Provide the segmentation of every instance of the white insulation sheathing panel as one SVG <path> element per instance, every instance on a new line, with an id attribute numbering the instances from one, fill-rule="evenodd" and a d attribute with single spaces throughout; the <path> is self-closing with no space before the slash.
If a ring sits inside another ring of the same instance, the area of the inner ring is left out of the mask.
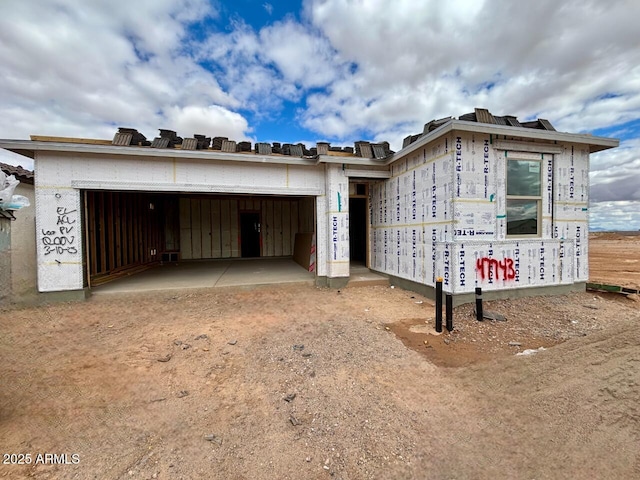
<path id="1" fill-rule="evenodd" d="M 442 277 L 445 291 L 453 293 L 472 293 L 476 286 L 488 290 L 499 290 L 567 284 L 588 281 L 587 243 L 588 223 L 588 146 L 562 145 L 562 154 L 540 153 L 528 151 L 507 151 L 493 147 L 495 138 L 487 134 L 454 131 L 391 165 L 392 178 L 370 186 L 371 227 L 371 269 L 433 287 L 437 278 Z M 512 238 L 507 236 L 506 201 L 506 175 L 508 159 L 539 160 L 541 172 L 540 231 L 537 237 Z M 521 139 L 509 138 L 511 147 L 516 148 Z"/>
<path id="2" fill-rule="evenodd" d="M 71 188 L 59 188 L 49 189 L 36 187 L 35 197 L 36 201 L 36 231 L 37 243 L 38 287 L 41 292 L 75 290 L 83 288 L 83 261 L 81 208 L 79 191 Z"/>
<path id="3" fill-rule="evenodd" d="M 371 269 L 424 284 L 435 284 L 436 258 L 435 246 L 437 242 L 451 241 L 453 237 L 453 156 L 450 137 L 443 137 L 392 165 L 390 179 L 371 185 L 370 190 L 371 226 Z"/>
<path id="4" fill-rule="evenodd" d="M 327 234 L 327 247 L 326 251 L 327 277 L 332 278 L 349 277 L 349 181 L 341 165 L 326 164 L 326 195 L 325 199 Z"/>
<path id="5" fill-rule="evenodd" d="M 574 282 L 573 269 L 573 242 L 553 240 L 510 240 L 494 242 L 443 242 L 436 245 L 437 266 L 435 274 L 443 279 L 443 290 L 452 293 L 473 293 L 476 287 L 489 291 L 553 285 L 570 284 Z"/>

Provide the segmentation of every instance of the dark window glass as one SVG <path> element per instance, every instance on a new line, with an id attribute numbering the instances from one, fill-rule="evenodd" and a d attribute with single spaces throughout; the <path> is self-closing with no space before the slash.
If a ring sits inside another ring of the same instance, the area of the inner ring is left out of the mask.
<path id="1" fill-rule="evenodd" d="M 540 161 L 516 160 L 507 160 L 507 195 L 522 196 L 541 196 L 541 182 Z"/>
<path id="2" fill-rule="evenodd" d="M 507 213 L 507 235 L 533 235 L 537 234 L 538 218 L 538 200 L 533 200 L 507 199 L 506 207 Z"/>

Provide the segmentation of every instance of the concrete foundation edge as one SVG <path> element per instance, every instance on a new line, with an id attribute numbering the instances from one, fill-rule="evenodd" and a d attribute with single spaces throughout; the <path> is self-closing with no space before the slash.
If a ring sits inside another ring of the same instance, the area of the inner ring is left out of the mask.
<path id="1" fill-rule="evenodd" d="M 49 292 L 40 292 L 37 296 L 37 302 L 41 304 L 52 303 L 59 303 L 70 302 L 83 301 L 90 297 L 91 293 L 89 288 L 86 288 L 78 290 L 73 290 Z"/>
<path id="2" fill-rule="evenodd" d="M 545 286 L 483 292 L 483 300 L 488 301 L 493 300 L 510 299 L 514 299 L 535 296 L 562 295 L 577 292 L 582 292 L 586 291 L 586 282 L 573 283 L 575 284 Z M 417 283 L 409 280 L 393 276 L 388 276 L 391 284 L 405 290 L 412 291 L 435 301 L 435 288 L 431 286 Z M 454 306 L 475 302 L 475 293 L 466 293 L 462 294 L 454 294 L 453 301 Z"/>
<path id="3" fill-rule="evenodd" d="M 315 282 L 316 286 L 321 287 L 335 288 L 336 289 L 345 287 L 349 281 L 350 277 L 343 277 L 331 278 L 324 276 L 317 276 Z"/>

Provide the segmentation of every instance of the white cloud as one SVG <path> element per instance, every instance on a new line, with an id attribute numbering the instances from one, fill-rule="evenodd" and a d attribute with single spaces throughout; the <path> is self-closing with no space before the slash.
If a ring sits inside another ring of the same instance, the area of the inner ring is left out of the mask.
<path id="1" fill-rule="evenodd" d="M 273 5 L 272 5 L 269 3 L 265 3 L 264 2 L 263 7 L 268 14 L 271 15 L 273 14 Z"/>
<path id="2" fill-rule="evenodd" d="M 395 2 L 373 1 L 364 3 L 341 0 L 320 0 L 306 2 L 306 15 L 345 59 L 357 63 L 358 69 L 341 85 L 333 84 L 327 93 L 320 92 L 312 100 L 304 117 L 306 125 L 322 133 L 334 134 L 337 127 L 346 135 L 373 124 L 372 131 L 391 130 L 399 123 L 420 125 L 432 118 L 465 113 L 480 105 L 498 114 L 512 114 L 525 118 L 536 116 L 550 119 L 561 130 L 586 131 L 639 117 L 640 108 L 640 51 L 637 47 L 637 29 L 634 19 L 640 15 L 640 3 L 622 0 L 604 4 L 596 1 L 559 3 L 554 0 L 526 3 L 501 0 L 478 2 L 451 2 L 399 0 Z M 617 98 L 607 98 L 608 94 L 621 95 Z"/>
<path id="3" fill-rule="evenodd" d="M 264 59 L 269 63 L 273 63 L 282 74 L 285 81 L 292 82 L 305 88 L 309 88 L 325 86 L 338 78 L 343 63 L 340 59 L 327 40 L 319 36 L 312 30 L 291 19 L 282 22 L 278 22 L 261 30 L 260 35 L 262 46 L 261 52 Z"/>
<path id="4" fill-rule="evenodd" d="M 37 9 L 29 2 L 12 0 L 5 3 L 0 23 L 0 63 L 6 73 L 0 77 L 1 100 L 0 136 L 7 138 L 27 138 L 31 132 L 52 135 L 112 138 L 116 125 L 136 127 L 152 138 L 158 127 L 172 128 L 168 112 L 182 111 L 189 112 L 209 109 L 218 113 L 209 117 L 208 126 L 211 134 L 218 130 L 231 131 L 244 138 L 247 122 L 231 111 L 240 105 L 239 100 L 221 88 L 214 75 L 197 63 L 190 53 L 191 41 L 188 34 L 188 24 L 218 14 L 207 0 L 144 0 L 133 3 L 122 0 L 100 0 L 79 3 L 71 0 L 52 0 L 40 2 Z"/>
<path id="5" fill-rule="evenodd" d="M 193 106 L 189 106 L 184 108 L 176 107 L 170 108 L 166 113 L 168 125 L 175 127 L 174 129 L 183 137 L 190 137 L 194 134 L 203 134 L 209 136 L 221 136 L 231 138 L 238 141 L 250 139 L 245 134 L 249 129 L 246 119 L 240 115 L 219 106 L 199 107 Z"/>
<path id="6" fill-rule="evenodd" d="M 617 201 L 613 202 L 602 202 L 594 204 L 590 208 L 590 228 L 596 227 L 600 229 L 625 231 L 634 230 L 640 230 L 640 201 Z"/>

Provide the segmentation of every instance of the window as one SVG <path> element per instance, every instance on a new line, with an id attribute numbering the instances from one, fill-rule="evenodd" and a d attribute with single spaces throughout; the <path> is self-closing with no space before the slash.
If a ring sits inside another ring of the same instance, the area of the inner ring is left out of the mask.
<path id="1" fill-rule="evenodd" d="M 536 236 L 540 234 L 541 194 L 541 161 L 534 160 L 507 159 L 507 198 L 506 203 L 507 235 L 514 236 Z"/>

